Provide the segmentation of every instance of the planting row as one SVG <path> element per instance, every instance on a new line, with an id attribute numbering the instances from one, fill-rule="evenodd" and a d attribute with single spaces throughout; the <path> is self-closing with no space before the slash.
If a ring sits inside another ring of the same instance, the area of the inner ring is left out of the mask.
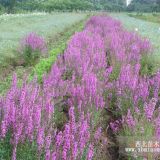
<path id="1" fill-rule="evenodd" d="M 103 126 L 104 120 L 102 113 L 105 109 L 109 110 L 115 118 L 105 122 L 107 126 L 113 130 L 115 134 L 126 136 L 137 136 L 143 132 L 150 136 L 159 136 L 159 117 L 156 113 L 156 104 L 158 101 L 160 82 L 159 73 L 151 77 L 141 76 L 141 59 L 151 51 L 151 47 L 149 42 L 145 39 L 140 38 L 137 34 L 129 32 L 124 30 L 120 22 L 115 20 L 110 17 L 102 16 L 94 16 L 86 24 L 85 29 L 81 32 L 75 34 L 70 41 L 67 48 L 64 53 L 58 57 L 49 74 L 43 75 L 43 83 L 38 85 L 36 76 L 32 82 L 28 82 L 25 76 L 22 86 L 18 86 L 16 75 L 14 75 L 12 85 L 6 96 L 0 98 L 0 134 L 1 142 L 5 147 L 1 156 L 2 159 L 24 159 L 26 155 L 32 159 L 60 160 L 101 159 L 106 159 L 110 156 L 105 149 L 109 147 L 108 134 L 107 129 Z"/>

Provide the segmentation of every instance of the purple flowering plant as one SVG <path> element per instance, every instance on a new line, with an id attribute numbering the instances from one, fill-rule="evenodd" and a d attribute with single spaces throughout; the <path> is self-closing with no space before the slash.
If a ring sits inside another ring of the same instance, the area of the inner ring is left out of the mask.
<path id="1" fill-rule="evenodd" d="M 40 86 L 36 80 L 29 83 L 25 80 L 20 88 L 17 84 L 17 78 L 15 74 L 13 77 L 13 82 L 11 87 L 6 95 L 0 98 L 0 141 L 4 141 L 9 132 L 11 136 L 9 141 L 11 148 L 11 154 L 12 160 L 18 159 L 17 155 L 20 151 L 19 146 L 27 142 L 36 144 L 36 154 L 38 159 L 53 160 L 80 160 L 83 158 L 89 160 L 102 158 L 98 151 L 103 150 L 108 144 L 108 128 L 112 130 L 114 135 L 137 135 L 142 133 L 142 131 L 149 135 L 154 135 L 160 138 L 159 114 L 155 114 L 157 110 L 156 106 L 159 99 L 160 77 L 158 72 L 153 77 L 141 76 L 141 59 L 151 51 L 151 46 L 148 40 L 142 38 L 135 33 L 127 31 L 124 29 L 120 22 L 108 16 L 93 16 L 88 20 L 83 31 L 75 34 L 71 39 L 63 55 L 58 57 L 56 62 L 52 66 L 51 71 L 43 76 L 43 82 Z M 26 58 L 26 63 L 30 64 L 33 60 L 37 59 L 36 52 L 44 55 L 47 51 L 45 40 L 34 33 L 31 33 L 22 40 L 21 47 L 22 52 Z M 57 110 L 67 117 L 67 121 L 60 126 L 56 123 L 56 114 Z M 113 117 L 106 121 L 106 129 L 102 123 L 105 119 L 101 114 L 105 109 L 110 111 Z M 114 79 L 109 78 L 114 73 L 117 63 L 119 68 Z M 102 142 L 100 139 L 104 139 Z"/>
<path id="2" fill-rule="evenodd" d="M 21 55 L 24 59 L 25 63 L 25 65 L 34 65 L 37 60 L 42 56 L 44 56 L 47 52 L 47 45 L 44 39 L 44 38 L 33 32 L 31 33 L 30 33 L 23 38 L 20 43 L 20 47 L 19 52 L 20 50 Z"/>

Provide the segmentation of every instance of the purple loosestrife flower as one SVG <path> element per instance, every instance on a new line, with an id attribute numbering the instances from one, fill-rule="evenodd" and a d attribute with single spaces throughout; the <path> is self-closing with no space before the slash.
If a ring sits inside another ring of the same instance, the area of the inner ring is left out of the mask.
<path id="1" fill-rule="evenodd" d="M 110 126 L 114 133 L 116 133 L 120 130 L 121 122 L 120 120 L 117 120 L 113 122 L 110 122 Z"/>
<path id="2" fill-rule="evenodd" d="M 101 136 L 102 130 L 102 128 L 100 126 L 96 131 L 94 135 L 95 140 L 99 140 Z"/>
<path id="3" fill-rule="evenodd" d="M 79 132 L 80 136 L 80 152 L 82 153 L 85 147 L 85 145 L 87 142 L 90 136 L 89 129 L 89 127 L 87 121 L 85 120 L 82 124 L 81 128 L 80 126 L 80 132 L 79 130 L 80 134 Z"/>
<path id="4" fill-rule="evenodd" d="M 61 132 L 59 132 L 56 137 L 56 147 L 59 148 L 63 141 L 63 133 Z"/>
<path id="5" fill-rule="evenodd" d="M 71 107 L 69 111 L 70 122 L 71 128 L 72 131 L 70 131 L 74 133 L 76 128 L 75 119 L 74 111 L 74 107 Z"/>
<path id="6" fill-rule="evenodd" d="M 153 90 L 153 97 L 157 98 L 157 100 L 159 96 L 160 82 L 160 73 L 159 70 L 156 74 L 156 75 L 149 79 L 150 85 L 152 86 Z"/>
<path id="7" fill-rule="evenodd" d="M 45 137 L 45 146 L 46 150 L 50 148 L 52 140 L 52 137 L 50 133 Z"/>
<path id="8" fill-rule="evenodd" d="M 139 108 L 135 106 L 135 109 L 134 109 L 137 114 L 140 115 L 141 114 Z"/>
<path id="9" fill-rule="evenodd" d="M 33 139 L 33 132 L 34 130 L 33 125 L 33 121 L 32 116 L 29 116 L 28 118 L 28 122 L 26 131 L 26 135 L 28 135 L 28 137 L 30 140 L 31 142 Z"/>
<path id="10" fill-rule="evenodd" d="M 84 152 L 85 147 L 89 144 L 90 136 L 89 126 L 90 127 L 87 120 L 87 119 L 89 119 L 84 117 L 84 113 L 81 114 L 83 115 L 79 117 L 78 115 L 77 120 L 77 122 L 75 122 L 75 118 L 74 116 L 75 114 L 74 109 L 72 106 L 69 111 L 69 121 L 65 126 L 65 128 L 63 132 L 61 131 L 57 134 L 56 139 L 56 157 L 58 158 L 69 159 L 73 159 L 73 160 L 81 158 Z"/>
<path id="11" fill-rule="evenodd" d="M 152 120 L 153 115 L 155 110 L 156 102 L 157 104 L 157 99 L 153 98 L 152 98 L 149 103 L 150 104 L 145 104 L 144 111 L 146 117 L 149 121 Z"/>
<path id="12" fill-rule="evenodd" d="M 35 33 L 29 33 L 27 36 L 22 39 L 21 44 L 21 48 L 22 52 L 26 47 L 28 47 L 32 49 L 32 51 L 37 51 L 37 50 L 41 52 L 42 53 L 46 53 L 47 51 L 47 47 L 44 39 Z"/>
<path id="13" fill-rule="evenodd" d="M 149 84 L 148 79 L 143 78 L 139 78 L 139 83 L 137 88 L 137 92 L 134 93 L 137 94 L 138 97 L 142 97 L 143 101 L 145 102 L 149 96 Z"/>
<path id="14" fill-rule="evenodd" d="M 1 137 L 4 138 L 6 134 L 7 130 L 6 121 L 4 119 L 1 123 Z"/>
<path id="15" fill-rule="evenodd" d="M 131 113 L 130 109 L 128 109 L 128 112 L 125 118 L 125 122 L 127 123 L 128 127 L 133 128 L 136 124 L 136 123 Z"/>
<path id="16" fill-rule="evenodd" d="M 50 160 L 51 158 L 51 154 L 50 150 L 48 150 L 46 151 L 45 160 Z"/>
<path id="17" fill-rule="evenodd" d="M 52 155 L 52 160 L 57 160 L 56 156 L 56 152 L 53 152 Z"/>
<path id="18" fill-rule="evenodd" d="M 74 153 L 72 153 L 75 160 L 78 155 L 78 142 L 75 141 L 74 144 L 72 151 Z"/>
<path id="19" fill-rule="evenodd" d="M 141 55 L 145 53 L 150 52 L 151 45 L 150 45 L 149 41 L 143 40 L 136 34 L 134 33 L 125 31 L 119 21 L 116 21 L 110 17 L 103 17 L 97 16 L 99 17 L 94 17 L 94 21 L 93 19 L 88 21 L 86 27 L 86 29 L 93 32 L 93 33 L 97 33 L 107 41 L 109 47 L 108 48 L 108 49 L 113 56 L 114 54 L 117 60 L 127 64 L 133 62 L 139 62 L 140 60 Z"/>
<path id="20" fill-rule="evenodd" d="M 14 142 L 17 146 L 19 139 L 20 141 L 20 139 L 22 135 L 22 131 L 24 126 L 23 127 L 23 123 L 18 123 L 20 124 L 17 124 L 15 129 L 16 129 L 14 136 Z"/>
<path id="21" fill-rule="evenodd" d="M 71 155 L 72 153 L 71 157 L 72 159 L 76 159 L 77 153 L 78 152 L 77 149 L 77 145 L 78 145 L 75 139 L 76 129 L 75 117 L 74 113 L 75 115 L 74 111 L 74 107 L 71 107 L 69 111 L 70 123 L 70 130 L 71 128 L 70 132 L 71 136 L 70 134 L 71 144 Z"/>
<path id="22" fill-rule="evenodd" d="M 88 151 L 87 160 L 92 160 L 94 155 L 94 148 L 92 144 L 90 144 L 89 147 Z"/>
<path id="23" fill-rule="evenodd" d="M 160 138 L 160 113 L 157 118 L 155 120 L 155 135 L 159 140 Z"/>
<path id="24" fill-rule="evenodd" d="M 71 141 L 70 137 L 71 137 L 70 129 L 70 125 L 68 124 L 65 125 L 64 136 L 64 141 L 62 155 L 63 159 L 66 160 L 67 158 L 67 154 L 68 152 L 71 148 Z"/>
<path id="25" fill-rule="evenodd" d="M 67 148 L 63 148 L 62 154 L 62 158 L 65 160 L 67 160 Z"/>
<path id="26" fill-rule="evenodd" d="M 40 153 L 44 145 L 44 128 L 42 127 L 41 129 L 40 127 L 38 133 L 37 138 L 38 150 Z"/>
<path id="27" fill-rule="evenodd" d="M 12 160 L 16 160 L 16 158 L 17 146 L 14 146 L 13 149 Z"/>
<path id="28" fill-rule="evenodd" d="M 40 104 L 35 106 L 35 110 L 33 114 L 33 122 L 36 130 L 38 130 L 41 124 L 41 112 L 42 112 Z"/>

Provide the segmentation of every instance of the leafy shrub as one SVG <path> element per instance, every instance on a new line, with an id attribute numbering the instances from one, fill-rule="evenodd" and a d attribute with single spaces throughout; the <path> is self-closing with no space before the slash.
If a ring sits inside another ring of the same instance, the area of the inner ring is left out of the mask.
<path id="1" fill-rule="evenodd" d="M 35 33 L 31 33 L 29 34 L 21 40 L 20 45 L 21 45 L 20 48 L 20 52 L 22 56 L 24 59 L 25 65 L 34 65 L 36 62 L 41 56 L 46 54 L 47 52 L 47 46 L 45 40 L 40 36 Z"/>

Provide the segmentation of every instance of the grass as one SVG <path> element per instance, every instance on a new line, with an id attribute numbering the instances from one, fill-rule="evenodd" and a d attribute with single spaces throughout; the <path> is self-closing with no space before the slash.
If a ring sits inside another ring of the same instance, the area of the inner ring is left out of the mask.
<path id="1" fill-rule="evenodd" d="M 58 33 L 62 32 L 66 27 L 68 27 L 81 20 L 86 16 L 86 14 L 72 13 L 53 13 L 51 14 L 31 14 L 21 15 L 21 14 L 7 16 L 0 16 L 0 64 L 5 62 L 3 61 L 4 57 L 9 57 L 14 56 L 14 52 L 13 52 L 17 47 L 20 39 L 28 33 L 31 32 L 35 32 L 43 36 L 48 40 L 48 36 L 52 35 L 52 37 Z"/>
<path id="2" fill-rule="evenodd" d="M 128 14 L 128 16 L 136 18 L 147 21 L 156 23 L 160 23 L 160 14 L 158 13 L 135 13 L 137 14 L 133 13 L 135 14 L 131 13 L 133 14 Z"/>
<path id="3" fill-rule="evenodd" d="M 118 13 L 120 14 L 112 14 L 110 15 L 117 19 L 121 21 L 124 26 L 127 30 L 135 31 L 137 27 L 138 31 L 138 35 L 139 34 L 143 37 L 148 38 L 152 44 L 153 48 L 153 52 L 151 56 L 149 58 L 151 63 L 155 64 L 154 65 L 155 70 L 157 70 L 160 66 L 160 44 L 159 46 L 160 38 L 160 27 L 158 23 L 155 23 L 148 21 L 131 17 L 126 14 L 122 14 Z M 151 14 L 146 14 L 151 16 L 153 15 Z"/>

